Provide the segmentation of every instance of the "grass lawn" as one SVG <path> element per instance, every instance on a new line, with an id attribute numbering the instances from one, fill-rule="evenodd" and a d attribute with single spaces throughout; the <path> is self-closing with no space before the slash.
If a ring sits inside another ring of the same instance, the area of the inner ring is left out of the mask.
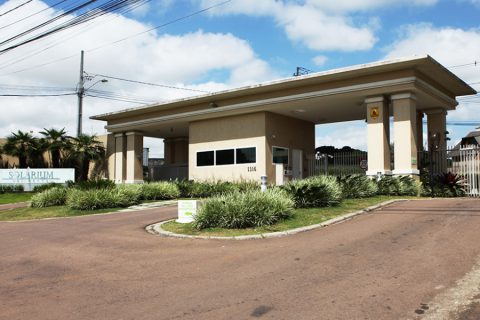
<path id="1" fill-rule="evenodd" d="M 6 204 L 22 202 L 29 201 L 30 199 L 33 195 L 33 193 L 25 193 L 19 192 L 21 193 L 10 193 L 0 194 L 0 205 L 2 204 Z"/>
<path id="2" fill-rule="evenodd" d="M 189 235 L 208 236 L 235 236 L 259 234 L 272 232 L 283 231 L 301 227 L 320 223 L 341 215 L 354 212 L 380 203 L 386 201 L 396 199 L 419 199 L 415 197 L 375 196 L 370 198 L 360 199 L 345 199 L 339 206 L 322 208 L 296 209 L 292 218 L 280 222 L 271 226 L 266 227 L 242 229 L 235 229 L 213 228 L 204 229 L 200 231 L 194 228 L 192 224 L 182 224 L 172 221 L 162 225 L 163 229 L 171 232 Z"/>
<path id="3" fill-rule="evenodd" d="M 38 208 L 23 208 L 1 211 L 0 212 L 0 221 L 13 221 L 28 220 L 49 218 L 58 217 L 68 217 L 90 215 L 94 214 L 111 212 L 116 211 L 123 208 L 116 208 L 96 210 L 89 211 L 73 210 L 65 206 L 54 206 L 56 207 Z"/>

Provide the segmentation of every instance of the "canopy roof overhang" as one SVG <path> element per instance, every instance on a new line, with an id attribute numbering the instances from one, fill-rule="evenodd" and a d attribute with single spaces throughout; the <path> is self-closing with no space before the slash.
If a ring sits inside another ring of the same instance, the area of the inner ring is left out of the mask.
<path id="1" fill-rule="evenodd" d="M 165 138 L 169 137 L 188 136 L 189 122 L 255 112 L 272 112 L 312 122 L 318 124 L 366 119 L 365 98 L 383 95 L 387 97 L 397 93 L 413 93 L 417 99 L 417 109 L 426 112 L 430 109 L 454 110 L 457 105 L 456 97 L 476 94 L 475 90 L 428 55 L 372 63 L 278 80 L 220 92 L 155 104 L 94 116 L 90 119 L 107 121 L 106 129 L 110 132 L 141 131 L 146 136 Z"/>

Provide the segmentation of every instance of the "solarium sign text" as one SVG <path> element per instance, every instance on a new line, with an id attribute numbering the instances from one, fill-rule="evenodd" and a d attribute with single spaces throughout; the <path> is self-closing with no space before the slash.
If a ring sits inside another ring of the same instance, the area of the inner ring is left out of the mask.
<path id="1" fill-rule="evenodd" d="M 28 189 L 29 189 L 27 185 L 36 185 L 52 183 L 57 183 L 62 184 L 68 181 L 74 181 L 75 177 L 74 169 L 0 169 L 0 184 L 20 184 L 24 185 Z"/>

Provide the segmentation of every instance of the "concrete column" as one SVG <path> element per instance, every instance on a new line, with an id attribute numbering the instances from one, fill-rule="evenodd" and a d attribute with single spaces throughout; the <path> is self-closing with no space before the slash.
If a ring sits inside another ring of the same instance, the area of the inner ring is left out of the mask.
<path id="1" fill-rule="evenodd" d="M 115 183 L 123 183 L 126 178 L 126 139 L 123 133 L 115 134 L 115 155 L 114 178 Z"/>
<path id="2" fill-rule="evenodd" d="M 138 132 L 127 132 L 126 134 L 126 183 L 143 183 L 143 166 L 142 162 L 143 158 L 143 135 Z"/>
<path id="3" fill-rule="evenodd" d="M 419 175 L 417 160 L 418 154 L 417 141 L 417 120 L 416 99 L 415 95 L 408 93 L 401 94 L 396 94 L 391 96 L 393 106 L 394 120 L 394 166 L 393 175 Z"/>
<path id="4" fill-rule="evenodd" d="M 179 137 L 175 138 L 164 138 L 164 155 L 165 163 L 171 165 L 183 165 L 188 164 L 188 137 Z"/>
<path id="5" fill-rule="evenodd" d="M 114 134 L 107 134 L 106 150 L 107 168 L 106 177 L 111 180 L 115 180 L 115 155 L 116 139 Z"/>
<path id="6" fill-rule="evenodd" d="M 435 173 L 441 173 L 446 172 L 447 165 L 446 152 L 447 145 L 446 136 L 446 121 L 447 111 L 441 108 L 437 108 L 439 109 L 429 110 L 427 112 L 428 145 L 429 150 L 434 152 L 433 156 Z"/>
<path id="7" fill-rule="evenodd" d="M 390 143 L 389 142 L 390 137 L 389 118 L 389 108 L 388 101 L 384 96 L 367 98 L 365 102 L 367 109 L 367 123 L 368 145 L 368 168 L 367 175 L 375 176 L 379 173 L 389 175 L 391 174 Z"/>
<path id="8" fill-rule="evenodd" d="M 423 131 L 423 123 L 424 113 L 421 111 L 417 111 L 417 121 L 416 119 L 417 127 L 417 147 L 419 152 L 420 152 L 424 150 Z"/>

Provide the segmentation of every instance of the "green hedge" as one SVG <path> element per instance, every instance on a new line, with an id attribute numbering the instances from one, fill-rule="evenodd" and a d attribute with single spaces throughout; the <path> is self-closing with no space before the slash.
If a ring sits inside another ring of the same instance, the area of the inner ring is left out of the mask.
<path id="1" fill-rule="evenodd" d="M 92 189 L 88 190 L 70 189 L 67 194 L 66 204 L 70 209 L 85 210 L 92 210 L 108 208 L 125 207 L 131 206 L 139 203 L 141 198 L 141 185 L 121 185 L 111 189 Z"/>
<path id="2" fill-rule="evenodd" d="M 283 219 L 290 217 L 293 213 L 294 201 L 282 190 L 277 188 L 262 192 L 259 190 L 237 191 L 207 199 L 200 208 L 198 213 L 195 218 L 194 224 L 195 228 L 199 229 L 219 227 L 224 228 L 244 228 L 264 226 L 273 224 Z"/>
<path id="3" fill-rule="evenodd" d="M 377 182 L 378 186 L 378 194 L 382 195 L 397 196 L 414 196 L 418 195 L 419 191 L 419 187 L 417 182 L 413 178 L 409 176 L 400 176 L 398 177 L 384 176 Z"/>
<path id="4" fill-rule="evenodd" d="M 24 189 L 23 185 L 14 185 L 8 184 L 10 185 L 4 185 L 0 184 L 0 194 L 6 193 L 19 192 L 23 192 L 24 190 Z"/>
<path id="5" fill-rule="evenodd" d="M 64 205 L 66 201 L 67 195 L 67 191 L 64 187 L 60 187 L 56 187 L 47 189 L 43 191 L 32 196 L 30 206 L 37 208 Z"/>
<path id="6" fill-rule="evenodd" d="M 259 183 L 251 181 L 229 182 L 220 181 L 210 182 L 197 181 L 185 180 L 181 180 L 175 182 L 179 189 L 180 193 L 180 197 L 185 198 L 206 198 L 238 191 L 259 190 L 260 188 Z"/>
<path id="7" fill-rule="evenodd" d="M 142 199 L 147 200 L 166 200 L 175 199 L 180 197 L 180 191 L 178 187 L 175 183 L 171 182 L 154 182 L 152 183 L 146 183 L 141 185 L 141 195 Z"/>
<path id="8" fill-rule="evenodd" d="M 321 207 L 338 205 L 342 199 L 342 188 L 338 182 L 336 177 L 332 176 L 317 176 L 299 180 L 295 180 L 288 183 L 282 187 L 293 199 L 297 208 L 304 208 Z"/>
<path id="9" fill-rule="evenodd" d="M 347 175 L 345 176 L 338 177 L 338 181 L 342 188 L 343 198 L 351 198 L 349 199 L 358 198 L 364 198 L 371 197 L 376 195 L 378 191 L 378 187 L 374 180 L 365 175 Z"/>

